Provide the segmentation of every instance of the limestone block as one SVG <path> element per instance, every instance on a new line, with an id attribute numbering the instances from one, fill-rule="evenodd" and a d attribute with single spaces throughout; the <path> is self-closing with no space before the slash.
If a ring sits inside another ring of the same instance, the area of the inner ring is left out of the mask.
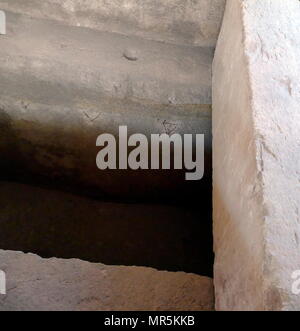
<path id="1" fill-rule="evenodd" d="M 117 138 L 119 125 L 127 125 L 129 134 L 140 133 L 147 135 L 158 133 L 205 134 L 207 161 L 205 176 L 210 179 L 211 167 L 211 79 L 212 49 L 172 45 L 86 29 L 63 25 L 57 22 L 35 19 L 7 12 L 9 22 L 7 35 L 1 37 L 0 46 L 0 123 L 1 129 L 0 152 L 0 164 L 3 174 L 15 168 L 22 174 L 32 174 L 46 177 L 63 182 L 93 186 L 98 194 L 122 198 L 166 197 L 171 193 L 171 200 L 178 195 L 178 188 L 184 197 L 190 190 L 190 185 L 196 186 L 185 181 L 184 172 L 173 171 L 168 177 L 165 171 L 100 171 L 96 165 L 96 157 L 99 150 L 96 146 L 96 138 L 103 133 L 111 133 Z M 139 57 L 136 61 L 130 61 L 123 56 L 125 50 L 129 58 Z"/>
<path id="2" fill-rule="evenodd" d="M 15 81 L 11 84 L 5 84 L 1 79 L 0 116 L 1 137 L 0 144 L 0 166 L 2 176 L 13 175 L 28 176 L 32 180 L 48 180 L 74 187 L 83 189 L 98 196 L 131 199 L 161 199 L 176 200 L 195 198 L 193 190 L 203 190 L 204 198 L 210 196 L 211 160 L 211 106 L 173 106 L 131 102 L 127 100 L 115 100 L 94 95 L 87 98 L 81 93 L 75 94 L 55 87 L 51 88 L 46 82 L 38 85 L 36 81 L 26 82 Z M 149 138 L 151 134 L 174 133 L 184 134 L 189 133 L 194 134 L 205 133 L 205 177 L 200 181 L 185 181 L 185 170 L 170 170 L 166 177 L 166 170 L 101 170 L 97 168 L 96 161 L 97 154 L 101 148 L 96 146 L 97 137 L 101 134 L 106 133 L 113 134 L 118 140 L 119 134 L 118 130 L 120 125 L 126 125 L 128 129 L 128 134 L 143 133 Z"/>
<path id="3" fill-rule="evenodd" d="M 191 274 L 180 273 L 162 272 L 149 268 L 114 266 L 107 266 L 100 264 L 94 264 L 78 260 L 48 259 L 43 259 L 35 255 L 0 250 L 0 269 L 6 273 L 7 283 L 7 295 L 0 295 L 0 311 L 84 311 L 88 310 L 107 311 L 138 311 L 151 310 L 155 311 L 182 310 L 186 311 L 213 310 L 213 286 L 212 279 Z"/>
<path id="4" fill-rule="evenodd" d="M 299 247 L 300 165 L 299 161 L 300 145 L 300 93 L 299 77 L 300 73 L 300 4 L 298 0 L 281 1 L 267 0 L 228 0 L 223 25 L 217 47 L 213 68 L 213 131 L 214 185 L 214 228 L 216 261 L 215 268 L 216 308 L 220 310 L 300 310 L 300 297 L 292 293 L 292 273 L 300 268 L 300 251 Z"/>
<path id="5" fill-rule="evenodd" d="M 9 10 L 39 18 L 46 18 L 58 20 L 70 25 L 77 26 L 87 27 L 105 31 L 120 33 L 126 35 L 133 35 L 159 41 L 190 45 L 197 45 L 214 47 L 217 39 L 224 9 L 225 0 L 136 0 L 25 0 L 0 0 L 0 9 Z"/>
<path id="6" fill-rule="evenodd" d="M 38 81 L 37 85 L 42 84 L 55 85 L 58 90 L 65 89 L 71 90 L 80 89 L 80 94 L 84 94 L 86 90 L 114 98 L 139 99 L 166 104 L 211 104 L 211 67 L 213 55 L 213 50 L 209 48 L 175 45 L 141 39 L 136 37 L 129 37 L 111 33 L 95 31 L 89 29 L 63 25 L 54 21 L 35 19 L 26 16 L 6 12 L 7 20 L 7 34 L 1 37 L 0 44 L 0 56 L 2 60 L 0 64 L 0 72 L 2 76 L 13 81 Z M 138 57 L 138 61 L 129 61 L 124 56 L 128 49 L 133 50 Z M 35 94 L 35 90 L 30 93 Z"/>

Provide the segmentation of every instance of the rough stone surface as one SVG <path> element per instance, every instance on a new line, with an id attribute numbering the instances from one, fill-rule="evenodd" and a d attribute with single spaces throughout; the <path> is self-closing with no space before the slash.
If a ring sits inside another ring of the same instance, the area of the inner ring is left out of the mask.
<path id="1" fill-rule="evenodd" d="M 111 133 L 118 137 L 118 125 L 128 125 L 129 134 L 140 133 L 147 135 L 158 133 L 202 133 L 206 135 L 207 164 L 206 169 L 207 179 L 210 175 L 211 143 L 211 111 L 209 105 L 189 105 L 196 103 L 211 103 L 211 73 L 212 53 L 207 49 L 170 45 L 112 34 L 65 26 L 52 21 L 39 20 L 8 13 L 8 34 L 1 39 L 0 55 L 2 60 L 0 64 L 0 122 L 2 135 L 0 144 L 1 164 L 6 171 L 15 168 L 22 173 L 29 173 L 89 186 L 94 186 L 99 194 L 123 197 L 156 197 L 165 196 L 176 188 L 187 187 L 182 192 L 189 192 L 191 183 L 186 183 L 183 172 L 173 172 L 171 176 L 165 176 L 165 171 L 100 171 L 96 166 L 96 138 L 102 133 Z M 129 61 L 123 57 L 124 49 L 133 49 L 139 53 L 139 61 Z M 134 48 L 127 48 L 129 43 Z"/>
<path id="2" fill-rule="evenodd" d="M 211 68 L 213 53 L 211 48 L 174 45 L 110 33 L 63 25 L 54 21 L 35 19 L 26 16 L 6 12 L 7 18 L 7 34 L 1 37 L 1 44 L 0 53 L 1 61 L 0 70 L 1 76 L 20 81 L 36 82 L 48 86 L 55 85 L 57 89 L 82 90 L 93 91 L 98 94 L 116 98 L 141 99 L 166 104 L 211 104 Z M 128 61 L 123 57 L 124 49 L 135 49 L 139 54 L 139 61 Z"/>
<path id="3" fill-rule="evenodd" d="M 122 198 L 145 198 L 178 197 L 193 196 L 192 190 L 207 186 L 211 173 L 211 108 L 207 106 L 167 106 L 143 103 L 136 103 L 125 100 L 114 100 L 93 95 L 86 98 L 83 93 L 76 94 L 76 89 L 70 92 L 35 81 L 18 81 L 0 80 L 0 119 L 1 132 L 0 151 L 0 166 L 2 170 L 1 177 L 10 172 L 21 174 L 33 174 L 72 185 L 89 187 L 98 195 L 112 196 Z M 185 171 L 169 171 L 168 177 L 165 170 L 141 170 L 137 171 L 99 170 L 96 165 L 96 156 L 100 148 L 96 147 L 96 138 L 103 133 L 112 133 L 118 140 L 118 129 L 120 125 L 127 125 L 129 135 L 136 133 L 143 133 L 149 138 L 151 134 L 160 133 L 178 133 L 182 134 L 191 133 L 204 133 L 206 138 L 206 158 L 205 179 L 199 182 L 189 182 L 185 180 Z M 175 188 L 182 190 L 179 195 Z"/>
<path id="4" fill-rule="evenodd" d="M 300 141 L 299 131 L 300 115 L 299 111 L 300 91 L 299 79 L 300 69 L 299 59 L 300 55 L 300 4 L 298 0 L 278 1 L 228 0 L 222 29 L 216 52 L 213 68 L 213 119 L 214 195 L 214 228 L 216 261 L 215 268 L 216 308 L 220 310 L 300 310 L 300 297 L 292 294 L 292 272 L 300 268 L 300 251 L 299 247 L 300 165 L 299 161 Z"/>
<path id="5" fill-rule="evenodd" d="M 156 311 L 175 310 L 193 311 L 204 310 L 213 310 L 213 286 L 212 279 L 191 274 L 180 273 L 160 272 L 150 268 L 104 266 L 100 264 L 93 264 L 79 260 L 43 259 L 35 255 L 0 250 L 0 269 L 6 272 L 7 282 L 7 296 L 0 295 L 0 311 L 37 311 L 41 310 L 52 311 L 81 311 L 90 310 L 135 311 L 152 310 Z"/>
<path id="6" fill-rule="evenodd" d="M 141 1 L 137 0 L 25 0 L 0 0 L 0 9 L 11 10 L 15 12 L 29 15 L 34 17 L 55 19 L 74 26 L 80 26 L 98 29 L 104 31 L 115 32 L 127 35 L 134 35 L 155 40 L 182 44 L 207 46 L 214 47 L 216 43 L 223 14 L 225 0 L 145 0 Z"/>
<path id="7" fill-rule="evenodd" d="M 92 262 L 100 262 L 110 265 L 130 265 L 151 267 L 161 270 L 190 272 L 206 276 L 212 276 L 213 259 L 212 246 L 211 211 L 207 203 L 198 204 L 196 209 L 188 206 L 115 202 L 97 200 L 44 187 L 38 187 L 11 182 L 0 182 L 0 249 L 19 251 L 37 254 L 42 257 L 77 258 Z"/>

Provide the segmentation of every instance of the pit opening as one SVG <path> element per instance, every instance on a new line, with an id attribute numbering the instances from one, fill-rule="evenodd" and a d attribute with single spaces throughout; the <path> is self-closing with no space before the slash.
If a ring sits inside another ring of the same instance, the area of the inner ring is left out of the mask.
<path id="1" fill-rule="evenodd" d="M 73 193 L 60 191 L 51 187 L 23 184 L 11 181 L 1 180 L 0 185 L 1 215 L 0 220 L 0 249 L 33 253 L 45 258 L 55 257 L 60 258 L 76 258 L 88 261 L 112 265 L 144 266 L 151 267 L 161 270 L 190 272 L 206 276 L 212 276 L 213 262 L 211 220 L 211 198 L 207 193 L 205 200 L 199 199 L 199 205 L 183 204 L 179 205 L 150 203 L 126 203 L 105 201 L 77 195 Z"/>

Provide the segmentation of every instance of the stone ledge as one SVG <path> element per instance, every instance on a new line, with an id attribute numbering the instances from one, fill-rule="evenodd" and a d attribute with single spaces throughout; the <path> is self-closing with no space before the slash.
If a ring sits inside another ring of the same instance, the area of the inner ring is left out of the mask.
<path id="1" fill-rule="evenodd" d="M 7 296 L 0 296 L 0 311 L 37 311 L 41 310 L 52 311 L 82 311 L 86 310 L 139 311 L 147 310 L 160 311 L 186 311 L 213 310 L 213 285 L 211 279 L 191 274 L 160 272 L 150 268 L 107 266 L 100 264 L 93 264 L 79 260 L 43 259 L 35 255 L 9 251 L 0 251 L 0 269 L 6 272 L 7 282 Z"/>
<path id="2" fill-rule="evenodd" d="M 180 44 L 205 46 L 214 47 L 216 43 L 223 14 L 225 0 L 144 0 L 142 1 L 134 0 L 44 0 L 0 0 L 0 9 L 9 10 L 39 18 L 48 18 L 60 21 L 70 25 L 87 27 L 110 32 L 115 32 L 127 35 L 133 35 L 155 40 Z"/>
<path id="3" fill-rule="evenodd" d="M 86 90 L 105 96 L 122 99 L 139 99 L 166 104 L 211 104 L 211 68 L 213 53 L 212 48 L 203 48 L 173 45 L 110 33 L 69 26 L 50 20 L 35 19 L 22 15 L 6 12 L 7 20 L 7 34 L 1 38 L 0 58 L 1 56 L 0 70 L 1 78 L 15 77 L 15 81 L 26 83 L 36 80 L 41 84 L 56 85 L 57 89 L 68 90 L 79 90 L 82 95 Z M 131 61 L 126 58 L 126 54 L 137 52 L 138 61 Z M 35 90 L 30 93 L 36 95 Z"/>

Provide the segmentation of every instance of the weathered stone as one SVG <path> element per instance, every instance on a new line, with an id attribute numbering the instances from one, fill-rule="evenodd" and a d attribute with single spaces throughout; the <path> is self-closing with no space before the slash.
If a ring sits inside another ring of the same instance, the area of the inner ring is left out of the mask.
<path id="1" fill-rule="evenodd" d="M 211 110 L 209 106 L 166 106 L 106 98 L 93 95 L 85 98 L 83 93 L 76 94 L 76 90 L 69 92 L 36 80 L 21 82 L 17 80 L 12 82 L 2 79 L 0 83 L 0 124 L 1 128 L 0 155 L 0 166 L 2 170 L 2 176 L 11 173 L 17 173 L 21 175 L 31 174 L 56 181 L 62 181 L 66 184 L 74 186 L 86 187 L 98 195 L 105 195 L 110 197 L 143 199 L 144 198 L 159 199 L 163 197 L 172 199 L 193 197 L 192 189 L 204 189 L 204 194 L 211 195 L 206 189 L 210 186 L 208 182 L 211 175 Z M 98 170 L 96 163 L 96 157 L 101 147 L 96 147 L 96 138 L 103 133 L 111 133 L 118 139 L 118 130 L 120 125 L 128 125 L 129 135 L 136 133 L 143 133 L 149 138 L 151 134 L 160 133 L 196 134 L 201 133 L 205 134 L 205 148 L 206 152 L 205 179 L 195 182 L 189 182 L 185 180 L 185 170 L 170 170 L 167 177 L 165 170 Z"/>
<path id="2" fill-rule="evenodd" d="M 201 103 L 211 103 L 211 73 L 212 51 L 207 49 L 169 45 L 111 34 L 66 26 L 44 20 L 36 20 L 8 13 L 8 34 L 1 39 L 0 55 L 2 59 L 0 66 L 0 124 L 3 129 L 0 144 L 0 162 L 4 173 L 16 169 L 22 174 L 32 174 L 49 177 L 60 181 L 93 187 L 98 194 L 124 198 L 165 197 L 170 194 L 171 201 L 177 194 L 175 188 L 183 188 L 183 192 L 190 192 L 191 183 L 186 183 L 183 172 L 173 171 L 170 176 L 165 176 L 165 171 L 100 171 L 96 166 L 96 155 L 99 150 L 96 146 L 96 138 L 103 133 L 117 134 L 120 125 L 127 125 L 130 134 L 139 133 L 147 135 L 158 133 L 197 133 L 205 134 L 207 159 L 205 175 L 208 179 L 210 175 L 211 143 L 211 111 L 208 105 L 189 105 Z M 126 61 L 122 55 L 128 44 L 132 44 L 142 55 L 139 61 Z M 177 103 L 188 103 L 183 106 Z"/>
<path id="3" fill-rule="evenodd" d="M 115 32 L 127 35 L 134 35 L 154 40 L 191 45 L 197 45 L 214 47 L 217 39 L 224 9 L 225 0 L 145 0 L 141 1 L 137 0 L 57 0 L 0 0 L 0 9 L 9 10 L 39 18 L 48 18 L 58 20 L 70 25 L 86 27 L 97 29 L 104 31 Z"/>
<path id="4" fill-rule="evenodd" d="M 116 98 L 139 99 L 168 104 L 170 97 L 174 98 L 177 104 L 211 104 L 211 68 L 213 53 L 211 48 L 174 45 L 115 34 L 68 26 L 52 21 L 33 19 L 24 15 L 18 15 L 7 12 L 7 34 L 1 37 L 0 61 L 0 71 L 1 77 L 6 78 L 2 84 L 8 79 L 14 79 L 20 83 L 36 81 L 37 85 L 55 86 L 57 90 L 64 89 L 73 91 L 77 89 L 77 93 L 85 94 L 85 90 L 91 91 L 100 95 Z M 137 49 L 143 55 L 139 61 L 125 61 L 123 55 L 125 49 Z M 47 87 L 43 95 L 47 98 Z M 31 95 L 35 95 L 36 91 L 30 91 Z"/>
<path id="5" fill-rule="evenodd" d="M 214 242 L 216 257 L 215 270 L 216 308 L 220 310 L 300 310 L 300 297 L 292 294 L 292 274 L 294 270 L 300 269 L 299 224 L 300 189 L 299 185 L 300 173 L 299 153 L 300 149 L 299 131 L 300 115 L 299 111 L 300 37 L 300 4 L 298 0 L 278 1 L 228 0 L 222 29 L 216 52 L 213 68 L 213 119 L 214 195 Z"/>
<path id="6" fill-rule="evenodd" d="M 201 256 L 203 246 L 210 245 L 211 191 L 211 65 L 214 48 L 223 10 L 224 0 L 199 1 L 165 0 L 60 1 L 54 0 L 36 1 L 0 0 L 0 8 L 6 11 L 8 19 L 7 36 L 1 36 L 0 61 L 0 164 L 2 177 L 8 176 L 41 184 L 45 178 L 53 180 L 54 188 L 59 182 L 60 188 L 82 190 L 86 193 L 129 200 L 143 199 L 175 202 L 185 200 L 191 201 L 197 191 L 197 201 L 201 193 L 201 215 L 196 219 L 188 206 L 131 205 L 94 201 L 64 193 L 29 186 L 0 183 L 0 193 L 2 198 L 0 248 L 37 252 L 49 256 L 84 256 L 94 243 L 101 254 L 119 264 L 126 262 L 160 267 L 164 264 L 172 269 L 181 270 L 196 266 L 199 272 L 200 262 L 211 263 L 212 253 L 209 247 Z M 107 267 L 77 260 L 42 259 L 36 256 L 0 250 L 0 270 L 6 271 L 8 283 L 8 295 L 0 299 L 0 310 L 211 310 L 213 306 L 213 288 L 211 279 L 190 274 L 161 272 L 146 268 L 124 267 Z M 95 161 L 98 150 L 95 145 L 97 136 L 102 133 L 117 133 L 119 125 L 127 125 L 130 133 L 141 133 L 147 135 L 158 133 L 205 134 L 206 167 L 204 180 L 199 183 L 186 183 L 183 172 L 135 171 L 98 171 Z M 197 231 L 203 227 L 206 238 L 197 246 L 198 252 L 190 254 Z M 153 253 L 153 242 L 159 250 L 159 256 Z M 136 247 L 131 241 L 141 234 Z M 81 238 L 80 245 L 74 243 L 77 234 Z M 61 226 L 69 227 L 67 232 L 61 233 Z M 17 223 L 24 231 L 14 231 Z M 122 232 L 115 234 L 115 223 Z M 117 236 L 122 237 L 118 243 L 113 243 Z M 148 256 L 141 256 L 144 248 Z M 90 232 L 84 232 L 88 224 Z"/>
<path id="7" fill-rule="evenodd" d="M 6 272 L 7 282 L 7 295 L 0 295 L 0 311 L 82 311 L 87 310 L 138 311 L 151 310 L 155 311 L 182 310 L 186 311 L 213 310 L 213 286 L 212 279 L 191 274 L 180 273 L 160 272 L 150 268 L 106 266 L 101 264 L 93 264 L 79 260 L 43 259 L 35 255 L 0 250 L 0 269 Z"/>

